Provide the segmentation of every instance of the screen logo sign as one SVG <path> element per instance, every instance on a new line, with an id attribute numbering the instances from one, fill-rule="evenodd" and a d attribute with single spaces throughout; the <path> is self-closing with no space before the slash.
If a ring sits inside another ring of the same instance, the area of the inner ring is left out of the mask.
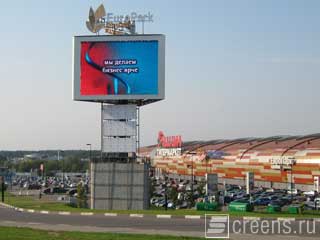
<path id="1" fill-rule="evenodd" d="M 296 159 L 294 157 L 290 157 L 285 156 L 281 157 L 275 157 L 270 159 L 269 161 L 272 169 L 280 169 L 282 168 L 284 170 L 291 169 L 292 165 L 296 164 Z"/>
<path id="2" fill-rule="evenodd" d="M 158 147 L 167 148 L 181 148 L 182 146 L 182 137 L 180 136 L 165 136 L 163 132 L 161 130 L 158 134 Z"/>
<path id="3" fill-rule="evenodd" d="M 115 14 L 111 12 L 108 13 L 106 12 L 103 3 L 94 11 L 92 7 L 90 7 L 88 20 L 86 21 L 86 25 L 89 31 L 93 33 L 97 33 L 104 28 L 106 32 L 113 35 L 124 34 L 135 34 L 135 23 L 138 22 L 144 23 L 147 22 L 153 22 L 153 15 L 149 12 L 146 14 L 141 14 L 136 12 L 132 12 L 129 14 L 121 15 Z"/>
<path id="4" fill-rule="evenodd" d="M 165 157 L 174 157 L 181 156 L 181 148 L 158 148 L 156 151 L 156 155 L 158 156 Z"/>
<path id="5" fill-rule="evenodd" d="M 92 8 L 93 7 L 90 7 L 88 20 L 86 21 L 86 25 L 89 31 L 93 32 L 91 33 L 96 33 L 100 31 L 104 26 L 104 23 L 102 22 L 101 21 L 102 18 L 106 16 L 106 12 L 104 6 L 101 4 L 97 9 L 95 12 Z"/>
<path id="6" fill-rule="evenodd" d="M 217 238 L 221 239 L 225 238 L 229 238 L 229 215 L 225 214 L 226 215 L 220 214 L 222 215 L 214 214 L 205 214 L 205 237 L 208 238 Z"/>

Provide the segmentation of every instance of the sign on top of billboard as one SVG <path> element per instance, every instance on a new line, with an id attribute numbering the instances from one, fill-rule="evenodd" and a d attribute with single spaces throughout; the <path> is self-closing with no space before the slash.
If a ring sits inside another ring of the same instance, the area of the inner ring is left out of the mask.
<path id="1" fill-rule="evenodd" d="M 141 105 L 164 99 L 165 37 L 164 35 L 123 35 L 109 36 L 106 35 L 102 36 L 78 36 L 74 37 L 73 76 L 73 94 L 74 100 L 113 103 L 129 102 Z"/>

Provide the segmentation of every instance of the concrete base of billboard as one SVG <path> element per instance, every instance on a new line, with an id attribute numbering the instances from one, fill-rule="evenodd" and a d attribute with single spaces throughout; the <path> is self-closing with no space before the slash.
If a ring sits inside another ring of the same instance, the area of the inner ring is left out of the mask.
<path id="1" fill-rule="evenodd" d="M 128 163 L 108 162 L 91 162 L 91 209 L 118 210 L 141 210 L 149 208 L 149 165 L 147 164 Z"/>

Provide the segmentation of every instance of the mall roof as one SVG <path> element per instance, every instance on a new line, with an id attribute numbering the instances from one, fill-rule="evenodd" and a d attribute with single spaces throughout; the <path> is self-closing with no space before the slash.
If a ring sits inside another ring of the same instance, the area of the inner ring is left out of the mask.
<path id="1" fill-rule="evenodd" d="M 182 146 L 182 150 L 184 153 L 193 152 L 205 152 L 209 150 L 237 151 L 242 149 L 245 153 L 252 150 L 268 150 L 283 149 L 284 154 L 292 149 L 298 150 L 302 150 L 308 148 L 313 148 L 320 149 L 320 133 L 315 134 L 306 135 L 298 136 L 293 136 L 287 135 L 266 137 L 262 138 L 255 138 L 251 137 L 247 138 L 229 139 L 219 139 L 207 141 L 191 141 L 183 142 Z M 143 154 L 149 153 L 158 146 L 156 145 L 150 145 L 152 146 L 142 147 L 139 152 Z"/>

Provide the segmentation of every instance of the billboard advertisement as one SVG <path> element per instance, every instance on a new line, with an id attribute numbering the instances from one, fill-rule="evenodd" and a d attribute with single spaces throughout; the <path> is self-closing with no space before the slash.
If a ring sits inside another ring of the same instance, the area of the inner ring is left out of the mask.
<path id="1" fill-rule="evenodd" d="M 108 36 L 80 36 L 74 37 L 73 76 L 73 84 L 74 82 L 73 94 L 74 100 L 116 103 L 125 100 L 130 102 L 153 101 L 164 99 L 164 49 L 165 39 L 164 35 L 134 35 Z"/>

